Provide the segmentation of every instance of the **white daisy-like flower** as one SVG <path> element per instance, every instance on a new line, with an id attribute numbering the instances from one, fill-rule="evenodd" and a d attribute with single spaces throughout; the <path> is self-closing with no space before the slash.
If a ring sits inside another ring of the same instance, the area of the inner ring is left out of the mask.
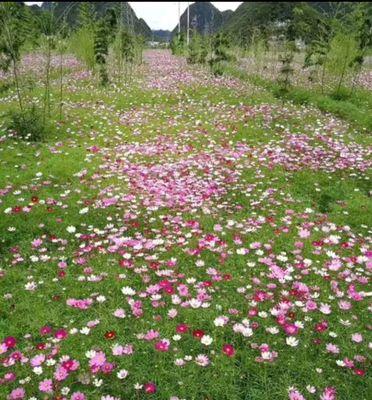
<path id="1" fill-rule="evenodd" d="M 202 302 L 196 299 L 191 299 L 189 302 L 190 306 L 195 309 L 198 308 L 202 305 Z"/>
<path id="2" fill-rule="evenodd" d="M 33 372 L 37 375 L 41 375 L 43 372 L 43 368 L 39 366 L 38 367 L 34 367 L 33 370 Z"/>
<path id="3" fill-rule="evenodd" d="M 136 294 L 136 291 L 130 287 L 126 286 L 121 289 L 121 290 L 124 295 L 127 295 L 132 296 Z"/>
<path id="4" fill-rule="evenodd" d="M 96 300 L 97 302 L 102 303 L 106 301 L 106 297 L 102 295 L 101 295 L 97 297 Z"/>
<path id="5" fill-rule="evenodd" d="M 94 378 L 93 384 L 94 386 L 99 387 L 103 384 L 103 380 L 101 379 L 96 378 L 95 380 Z"/>
<path id="6" fill-rule="evenodd" d="M 128 371 L 124 369 L 121 370 L 117 372 L 117 377 L 120 379 L 125 379 L 128 375 Z"/>
<path id="7" fill-rule="evenodd" d="M 286 341 L 287 345 L 288 345 L 292 347 L 296 347 L 298 345 L 299 341 L 293 336 L 290 336 L 286 338 Z"/>
<path id="8" fill-rule="evenodd" d="M 208 335 L 204 335 L 201 339 L 201 343 L 207 346 L 208 346 L 213 342 L 213 338 Z"/>

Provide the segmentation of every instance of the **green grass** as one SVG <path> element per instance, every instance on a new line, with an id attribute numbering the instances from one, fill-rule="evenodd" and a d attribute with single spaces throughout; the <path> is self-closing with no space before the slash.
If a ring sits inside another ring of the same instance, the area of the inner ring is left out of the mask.
<path id="1" fill-rule="evenodd" d="M 305 105 L 312 105 L 324 112 L 330 113 L 349 122 L 355 126 L 368 132 L 372 130 L 372 117 L 370 112 L 372 105 L 372 97 L 370 92 L 362 89 L 358 89 L 353 92 L 343 87 L 340 92 L 327 94 L 320 93 L 316 90 L 312 90 L 308 88 L 295 87 L 291 87 L 285 92 L 281 90 L 280 86 L 276 83 L 268 80 L 256 75 L 249 75 L 243 71 L 239 71 L 230 67 L 227 72 L 244 79 L 264 89 L 269 91 L 277 98 L 293 102 L 294 104 Z"/>
<path id="2" fill-rule="evenodd" d="M 110 394 L 125 399 L 169 399 L 173 396 L 189 400 L 287 400 L 289 386 L 295 386 L 308 398 L 318 399 L 326 386 L 336 386 L 339 399 L 368 400 L 370 381 L 336 365 L 335 360 L 368 354 L 367 301 L 355 302 L 351 311 L 339 312 L 336 298 L 321 275 L 313 273 L 302 278 L 320 296 L 319 301 L 332 304 L 333 314 L 305 313 L 296 305 L 296 319 L 305 323 L 298 348 L 286 346 L 284 333 L 268 334 L 264 329 L 278 325 L 270 312 L 272 307 L 286 297 L 290 284 L 276 282 L 275 297 L 258 305 L 269 316 L 254 318 L 260 325 L 251 338 L 233 333 L 231 322 L 227 328 L 216 328 L 212 322 L 219 316 L 228 314 L 233 322 L 241 322 L 252 307 L 252 295 L 255 289 L 267 290 L 267 284 L 273 282 L 255 249 L 245 256 L 237 254 L 237 249 L 257 241 L 272 245 L 273 255 L 286 252 L 291 266 L 296 262 L 294 243 L 299 240 L 297 227 L 307 223 L 322 226 L 322 217 L 338 225 L 336 235 L 356 243 L 352 251 L 330 246 L 331 251 L 346 257 L 360 253 L 359 249 L 367 242 L 372 219 L 369 171 L 340 170 L 331 172 L 303 167 L 293 170 L 261 161 L 255 155 L 266 146 L 284 146 L 282 140 L 289 133 L 307 136 L 312 145 L 323 146 L 314 133 L 330 123 L 331 117 L 323 114 L 318 109 L 335 114 L 353 123 L 351 128 L 339 120 L 330 133 L 345 143 L 371 145 L 368 136 L 360 133 L 371 123 L 370 116 L 363 116 L 362 103 L 369 102 L 369 96 L 337 100 L 292 88 L 283 103 L 269 82 L 251 78 L 253 83 L 237 93 L 234 89 L 209 87 L 185 87 L 182 93 L 172 90 L 167 93 L 145 90 L 137 85 L 123 90 L 104 89 L 82 83 L 66 93 L 63 123 L 58 125 L 57 107 L 53 108 L 52 122 L 56 127 L 41 143 L 27 143 L 10 139 L 0 142 L 0 190 L 9 187 L 9 192 L 0 197 L 0 267 L 5 275 L 0 278 L 0 339 L 9 335 L 17 337 L 19 348 L 32 357 L 37 353 L 34 346 L 42 342 L 54 347 L 52 339 L 39 335 L 40 327 L 47 324 L 54 328 L 81 329 L 90 321 L 97 319 L 101 322 L 87 336 L 77 332 L 59 344 L 59 357 L 67 354 L 80 361 L 81 369 L 62 384 L 73 391 L 84 391 L 89 400 Z M 103 196 L 101 190 L 109 188 L 112 194 L 127 194 L 129 185 L 124 174 L 107 168 L 120 159 L 123 167 L 129 163 L 149 166 L 184 160 L 196 154 L 214 152 L 221 148 L 233 148 L 239 143 L 246 143 L 250 148 L 249 154 L 232 164 L 229 176 L 238 171 L 238 178 L 216 202 L 184 212 L 170 208 L 152 210 L 138 204 L 124 203 L 106 208 L 94 208 L 95 202 Z M 159 237 L 169 241 L 167 248 L 148 252 L 160 262 L 178 259 L 171 278 L 188 285 L 193 297 L 198 289 L 186 280 L 193 277 L 199 283 L 211 280 L 206 268 L 216 268 L 221 275 L 231 274 L 231 281 L 215 281 L 207 293 L 212 297 L 210 307 L 196 310 L 175 305 L 170 296 L 163 296 L 164 305 L 154 309 L 149 298 L 140 298 L 144 304 L 144 318 L 135 319 L 120 288 L 127 285 L 143 292 L 149 284 L 168 278 L 148 268 L 150 262 L 140 255 L 135 261 L 136 269 L 123 269 L 118 266 L 121 255 L 108 251 L 108 231 L 102 233 L 111 223 L 112 235 L 122 229 L 121 236 Z M 116 371 L 125 367 L 130 373 L 124 381 L 119 381 L 114 374 L 103 377 L 103 386 L 93 386 L 85 352 L 100 348 L 116 363 Z M 172 150 L 159 155 L 133 155 L 119 151 L 118 146 L 134 143 L 165 143 L 166 139 L 181 146 L 192 145 L 192 151 L 181 153 Z M 222 263 L 219 251 L 203 250 L 200 257 L 188 255 L 185 250 L 197 247 L 202 236 L 215 233 L 215 224 L 221 224 L 224 233 L 217 233 L 226 244 L 227 259 Z M 53 398 L 38 391 L 38 381 L 51 377 L 55 367 L 45 367 L 41 378 L 27 365 L 17 365 L 14 369 L 21 380 L 30 375 L 31 381 L 25 384 L 28 397 Z M 178 341 L 172 339 L 178 324 L 186 321 L 193 329 L 203 329 L 214 338 L 213 345 L 208 348 L 188 334 Z M 169 338 L 172 343 L 171 351 L 164 353 L 156 352 L 152 343 L 137 339 L 137 335 L 152 329 L 160 330 L 162 338 Z M 315 266 L 324 265 L 329 259 L 324 253 L 315 255 L 311 242 L 332 234 L 313 229 L 311 238 L 304 240 L 303 258 L 312 259 Z M 66 306 L 67 298 L 85 298 L 97 294 L 105 295 L 106 301 L 82 312 Z M 190 361 L 183 368 L 174 366 L 174 360 L 189 355 L 208 354 L 213 362 L 205 369 Z M 252 347 L 267 343 L 280 354 L 275 362 L 265 364 L 254 361 L 260 352 Z M 111 346 L 115 343 L 134 343 L 135 353 L 130 357 L 112 357 Z M 101 241 L 103 249 L 87 254 L 85 266 L 78 265 L 76 252 L 83 246 Z M 33 195 L 41 200 L 29 213 L 5 214 L 5 209 L 31 204 Z M 143 384 L 153 380 L 159 388 L 156 395 L 147 395 L 133 388 L 136 383 Z M 95 275 L 106 274 L 100 282 L 83 281 L 85 267 L 91 267 Z M 313 332 L 314 324 L 326 318 L 331 328 L 321 336 Z M 230 359 L 220 352 L 224 343 L 233 343 L 238 352 Z M 341 355 L 326 355 L 325 344 L 332 341 L 341 347 Z M 120 124 L 120 115 L 131 111 L 134 117 L 144 115 L 127 126 Z M 11 390 L 20 385 L 18 381 L 0 387 L 0 398 L 4 400 Z M 65 229 L 73 224 L 77 233 L 97 235 L 93 239 L 82 240 Z M 365 340 L 359 346 L 351 343 L 350 334 L 362 331 Z M 58 263 L 63 258 L 68 264 L 65 278 L 58 277 Z M 364 265 L 358 264 L 349 269 L 360 277 L 367 275 Z M 122 320 L 112 316 L 114 309 L 125 308 L 128 317 Z M 16 102 L 5 100 L 0 103 L 0 113 L 16 106 Z M 43 238 L 42 251 L 32 249 L 31 242 L 37 238 Z M 34 293 L 24 290 L 28 281 L 38 282 L 38 288 Z M 185 227 L 184 221 L 197 220 L 201 227 L 195 230 Z M 344 294 L 348 286 L 335 271 L 331 278 L 339 281 Z M 13 265 L 15 246 L 25 261 Z M 113 341 L 104 339 L 105 332 L 115 330 L 118 337 Z M 253 230 L 252 221 L 274 218 Z M 177 308 L 178 314 L 174 320 L 166 315 L 171 308 Z M 311 395 L 306 392 L 306 385 L 316 386 L 317 394 Z M 164 222 L 173 216 L 182 219 L 180 224 Z M 321 346 L 313 346 L 313 338 L 320 336 L 323 341 Z M 340 319 L 350 319 L 352 327 L 340 325 Z M 90 376 L 90 384 L 82 384 L 84 372 Z M 88 151 L 93 144 L 101 148 L 96 154 Z M 32 260 L 34 255 L 48 255 L 49 259 Z M 243 242 L 240 246 L 233 242 L 236 235 L 240 235 Z M 124 217 L 128 212 L 137 214 L 133 221 Z M 352 237 L 340 228 L 346 225 L 352 230 Z M 231 307 L 239 310 L 238 317 L 228 313 Z M 42 91 L 39 86 L 32 94 L 39 99 Z M 199 258 L 205 262 L 204 268 L 194 266 Z M 177 241 L 180 237 L 188 239 L 184 246 Z M 78 213 L 84 207 L 90 207 L 87 214 Z M 287 225 L 289 232 L 276 232 Z M 86 177 L 75 175 L 85 169 Z M 57 98 L 58 88 L 53 87 L 53 95 Z M 292 274 L 301 281 L 300 271 Z M 60 239 L 53 243 L 51 236 Z M 314 213 L 304 212 L 310 207 Z"/>

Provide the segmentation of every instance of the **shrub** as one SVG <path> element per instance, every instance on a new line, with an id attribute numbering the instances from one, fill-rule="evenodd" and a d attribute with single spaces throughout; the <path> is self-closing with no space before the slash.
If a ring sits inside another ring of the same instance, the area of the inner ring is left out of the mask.
<path id="1" fill-rule="evenodd" d="M 235 61 L 235 57 L 230 53 L 230 43 L 229 39 L 226 34 L 222 33 L 218 33 L 218 34 L 214 36 L 211 43 L 211 47 L 212 53 L 210 58 L 209 63 L 211 70 L 214 75 L 223 75 L 225 68 L 224 68 L 228 62 Z"/>
<path id="2" fill-rule="evenodd" d="M 39 110 L 34 105 L 30 108 L 22 110 L 24 111 L 18 110 L 10 111 L 9 116 L 8 129 L 14 132 L 17 138 L 19 138 L 22 140 L 33 142 L 38 142 L 43 140 L 46 136 L 50 128 L 49 124 L 44 122 L 43 113 Z"/>
<path id="3" fill-rule="evenodd" d="M 88 27 L 83 27 L 77 31 L 72 34 L 70 40 L 70 51 L 76 55 L 79 59 L 83 61 L 90 70 L 93 70 L 95 65 L 94 42 L 94 30 Z"/>

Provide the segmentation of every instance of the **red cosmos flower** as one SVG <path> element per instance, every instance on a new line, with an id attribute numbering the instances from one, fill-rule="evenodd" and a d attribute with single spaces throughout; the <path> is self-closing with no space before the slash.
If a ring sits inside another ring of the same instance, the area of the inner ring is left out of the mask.
<path id="1" fill-rule="evenodd" d="M 116 338 L 116 332 L 114 331 L 109 331 L 104 334 L 106 335 L 104 335 L 107 340 L 112 340 Z"/>
<path id="2" fill-rule="evenodd" d="M 170 294 L 174 294 L 175 292 L 173 287 L 172 286 L 168 286 L 163 289 L 165 293 Z"/>
<path id="3" fill-rule="evenodd" d="M 184 324 L 179 324 L 176 329 L 176 332 L 179 333 L 187 333 L 189 329 L 188 325 Z"/>
<path id="4" fill-rule="evenodd" d="M 198 339 L 201 339 L 205 334 L 206 333 L 202 330 L 194 330 L 193 332 L 193 336 Z"/>
<path id="5" fill-rule="evenodd" d="M 149 394 L 153 394 L 156 393 L 157 389 L 156 384 L 152 382 L 149 382 L 144 385 L 144 387 L 145 393 Z"/>
<path id="6" fill-rule="evenodd" d="M 316 323 L 314 330 L 317 332 L 321 333 L 327 330 L 328 329 L 328 325 L 327 321 L 323 321 L 321 322 L 317 324 Z"/>
<path id="7" fill-rule="evenodd" d="M 59 339 L 63 339 L 67 338 L 68 334 L 66 330 L 62 329 L 60 329 L 56 331 L 54 337 L 55 335 L 55 338 Z"/>
<path id="8" fill-rule="evenodd" d="M 39 198 L 37 196 L 33 196 L 31 199 L 32 202 L 34 203 L 38 203 L 39 202 Z"/>
<path id="9" fill-rule="evenodd" d="M 201 284 L 205 287 L 210 287 L 214 284 L 210 281 L 205 281 Z"/>
<path id="10" fill-rule="evenodd" d="M 46 325 L 40 328 L 40 335 L 47 335 L 52 332 L 52 328 L 49 326 Z"/>
<path id="11" fill-rule="evenodd" d="M 225 281 L 230 281 L 232 279 L 232 275 L 230 274 L 225 274 L 224 273 L 223 278 Z"/>
<path id="12" fill-rule="evenodd" d="M 299 329 L 296 325 L 292 324 L 285 323 L 283 327 L 284 330 L 287 335 L 292 335 L 290 336 L 297 335 L 299 331 Z"/>
<path id="13" fill-rule="evenodd" d="M 257 322 L 252 322 L 251 326 L 253 330 L 258 329 L 259 325 Z"/>
<path id="14" fill-rule="evenodd" d="M 222 351 L 225 355 L 229 357 L 233 357 L 235 354 L 235 348 L 230 344 L 225 344 L 223 347 Z"/>
<path id="15" fill-rule="evenodd" d="M 133 262 L 131 260 L 127 260 L 123 259 L 119 261 L 119 263 L 120 267 L 125 268 L 129 268 L 133 267 Z"/>
<path id="16" fill-rule="evenodd" d="M 46 346 L 45 343 L 38 343 L 36 346 L 37 350 L 44 350 Z"/>
<path id="17" fill-rule="evenodd" d="M 258 315 L 258 310 L 255 308 L 253 308 L 248 311 L 248 316 L 250 317 L 254 317 Z"/>
<path id="18" fill-rule="evenodd" d="M 17 342 L 15 338 L 11 336 L 7 337 L 6 337 L 3 342 L 7 347 L 9 349 L 13 348 L 15 347 Z"/>
<path id="19" fill-rule="evenodd" d="M 16 206 L 12 208 L 12 212 L 14 213 L 18 213 L 22 211 L 22 207 L 20 206 Z"/>
<path id="20" fill-rule="evenodd" d="M 158 262 L 151 262 L 149 268 L 150 266 L 150 269 L 154 270 L 158 270 L 160 265 Z"/>
<path id="21" fill-rule="evenodd" d="M 366 372 L 363 370 L 355 368 L 354 371 L 355 374 L 359 376 L 364 376 Z"/>
<path id="22" fill-rule="evenodd" d="M 72 360 L 68 360 L 62 363 L 63 368 L 64 368 L 69 372 L 73 366 L 74 362 Z"/>
<path id="23" fill-rule="evenodd" d="M 66 272 L 64 271 L 60 271 L 59 270 L 58 275 L 60 278 L 64 278 L 66 276 Z"/>
<path id="24" fill-rule="evenodd" d="M 14 360 L 18 361 L 19 360 L 22 358 L 22 353 L 18 351 L 17 351 L 13 353 L 12 353 L 10 357 Z"/>
<path id="25" fill-rule="evenodd" d="M 294 319 L 296 318 L 296 314 L 293 312 L 289 312 L 288 315 L 289 318 L 293 320 Z"/>

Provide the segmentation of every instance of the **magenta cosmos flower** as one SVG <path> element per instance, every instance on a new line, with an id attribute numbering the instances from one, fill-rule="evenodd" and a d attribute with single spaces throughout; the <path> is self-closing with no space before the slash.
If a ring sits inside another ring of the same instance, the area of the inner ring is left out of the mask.
<path id="1" fill-rule="evenodd" d="M 156 393 L 157 389 L 157 388 L 154 382 L 149 382 L 144 385 L 144 389 L 147 394 L 152 394 Z"/>

